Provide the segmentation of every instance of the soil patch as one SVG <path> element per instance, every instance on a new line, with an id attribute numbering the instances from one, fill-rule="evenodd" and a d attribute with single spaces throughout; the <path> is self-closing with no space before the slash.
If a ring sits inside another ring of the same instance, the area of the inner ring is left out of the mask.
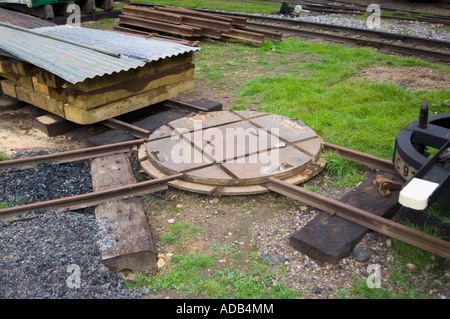
<path id="1" fill-rule="evenodd" d="M 362 70 L 357 76 L 357 78 L 365 79 L 380 83 L 388 83 L 401 86 L 411 91 L 415 92 L 423 90 L 446 89 L 450 88 L 450 75 L 441 71 L 424 67 L 410 67 L 392 68 L 384 66 L 375 66 Z"/>

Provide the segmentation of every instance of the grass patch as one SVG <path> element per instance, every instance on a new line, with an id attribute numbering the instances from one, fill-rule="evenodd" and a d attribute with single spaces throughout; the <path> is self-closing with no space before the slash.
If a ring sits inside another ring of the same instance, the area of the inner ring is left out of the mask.
<path id="1" fill-rule="evenodd" d="M 432 285 L 434 280 L 441 282 L 445 280 L 446 259 L 435 255 L 426 251 L 395 239 L 392 251 L 394 255 L 394 266 L 387 275 L 381 270 L 380 287 L 376 288 L 369 287 L 367 281 L 368 277 L 358 277 L 354 280 L 350 289 L 343 289 L 338 291 L 337 298 L 343 299 L 431 299 L 430 290 L 427 284 L 423 284 L 424 280 L 417 280 L 418 276 L 427 277 L 426 282 Z M 436 228 L 425 226 L 420 228 L 409 222 L 404 223 L 409 227 L 419 230 L 436 237 L 440 237 L 439 232 Z M 413 267 L 407 267 L 407 265 L 413 265 Z"/>
<path id="2" fill-rule="evenodd" d="M 218 268 L 218 270 L 213 270 L 217 262 L 215 256 L 211 255 L 201 255 L 173 256 L 169 267 L 155 276 L 149 276 L 143 273 L 137 274 L 135 280 L 126 282 L 125 288 L 130 289 L 136 287 L 148 287 L 156 291 L 165 291 L 174 290 L 182 297 L 196 295 L 203 298 L 220 299 L 252 299 L 256 298 L 279 299 L 283 299 L 296 298 L 300 296 L 299 292 L 289 288 L 281 282 L 281 276 L 271 270 L 259 260 L 255 253 L 250 255 L 251 261 L 249 266 L 242 270 L 235 270 L 228 268 Z"/>
<path id="3" fill-rule="evenodd" d="M 297 39 L 284 39 L 280 42 L 267 41 L 259 46 L 237 41 L 224 42 L 214 41 L 205 41 L 202 45 L 202 49 L 196 56 L 196 79 L 208 85 L 213 85 L 234 97 L 235 104 L 231 109 L 247 109 L 251 106 L 256 110 L 300 119 L 317 132 L 325 141 L 387 159 L 392 158 L 396 134 L 406 125 L 418 119 L 419 110 L 424 99 L 429 102 L 431 114 L 448 112 L 441 104 L 450 99 L 450 90 L 438 90 L 413 92 L 393 84 L 374 82 L 354 77 L 358 72 L 370 66 L 378 65 L 391 67 L 418 66 L 434 68 L 450 74 L 450 67 L 430 63 L 415 59 L 403 58 L 385 55 L 377 52 L 371 48 L 351 48 L 335 45 L 305 42 Z"/>
<path id="4" fill-rule="evenodd" d="M 327 160 L 326 171 L 329 175 L 330 179 L 330 184 L 334 186 L 344 186 L 355 185 L 362 181 L 364 178 L 365 167 L 345 159 L 339 156 L 337 152 L 331 152 L 333 151 L 324 153 L 324 158 Z"/>
<path id="5" fill-rule="evenodd" d="M 118 26 L 118 21 L 114 19 L 108 18 L 102 18 L 104 19 L 100 19 L 95 25 L 95 29 L 104 30 L 110 30 L 114 29 L 114 27 Z"/>
<path id="6" fill-rule="evenodd" d="M 176 242 L 181 242 L 190 235 L 194 235 L 200 233 L 202 230 L 200 226 L 187 223 L 184 224 L 179 222 L 175 222 L 171 227 L 170 226 L 167 232 L 160 237 L 167 243 L 172 244 Z"/>
<path id="7" fill-rule="evenodd" d="M 4 161 L 9 159 L 9 157 L 6 153 L 5 151 L 0 151 L 0 161 Z"/>
<path id="8" fill-rule="evenodd" d="M 397 263 L 400 268 L 404 267 L 407 264 L 412 264 L 416 267 L 410 271 L 413 273 L 417 273 L 431 270 L 436 273 L 440 273 L 445 266 L 446 259 L 431 253 L 398 240 L 394 240 L 394 251 Z M 414 224 L 406 220 L 405 225 L 407 226 L 438 238 L 442 238 L 441 237 L 437 228 L 426 225 L 421 228 Z"/>

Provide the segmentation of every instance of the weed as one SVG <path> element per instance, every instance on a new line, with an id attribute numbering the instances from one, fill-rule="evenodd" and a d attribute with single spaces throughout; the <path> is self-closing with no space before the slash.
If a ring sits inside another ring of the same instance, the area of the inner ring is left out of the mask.
<path id="1" fill-rule="evenodd" d="M 395 253 L 398 266 L 402 268 L 407 264 L 414 264 L 416 267 L 410 271 L 416 274 L 424 270 L 431 270 L 438 273 L 445 267 L 445 263 L 446 259 L 442 257 L 433 254 L 429 252 L 408 244 L 404 242 L 398 240 L 394 240 L 394 253 Z M 409 227 L 423 232 L 438 238 L 440 237 L 439 230 L 436 228 L 425 225 L 421 228 L 414 224 L 409 221 L 405 221 L 405 225 Z"/>
<path id="2" fill-rule="evenodd" d="M 5 151 L 0 151 L 0 161 L 4 161 L 9 159 L 9 157 L 6 153 Z"/>
<path id="3" fill-rule="evenodd" d="M 330 151 L 325 153 L 324 156 L 327 162 L 326 170 L 331 177 L 332 184 L 336 186 L 340 186 L 355 185 L 362 181 L 364 177 L 363 171 L 363 166 L 342 158 L 335 152 Z"/>
<path id="4" fill-rule="evenodd" d="M 211 245 L 211 249 L 219 254 L 219 256 L 228 256 L 235 251 L 236 244 L 230 242 L 228 243 L 218 244 L 214 243 Z"/>
<path id="5" fill-rule="evenodd" d="M 200 226 L 187 223 L 184 224 L 180 222 L 176 222 L 171 226 L 169 227 L 168 232 L 167 232 L 160 237 L 166 242 L 166 243 L 171 244 L 178 242 L 182 243 L 185 238 L 189 235 L 194 235 L 199 233 L 203 230 Z"/>

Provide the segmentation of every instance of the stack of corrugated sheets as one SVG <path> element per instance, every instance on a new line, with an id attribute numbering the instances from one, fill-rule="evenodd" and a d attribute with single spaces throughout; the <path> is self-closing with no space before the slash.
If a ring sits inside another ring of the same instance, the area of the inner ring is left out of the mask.
<path id="1" fill-rule="evenodd" d="M 125 5 L 122 10 L 123 14 L 119 16 L 119 25 L 115 30 L 122 31 L 137 32 L 141 33 L 146 31 L 150 33 L 155 31 L 167 34 L 180 36 L 186 38 L 191 38 L 206 37 L 216 39 L 220 39 L 223 37 L 234 38 L 258 43 L 262 43 L 267 39 L 277 41 L 281 41 L 281 34 L 260 29 L 249 28 L 247 25 L 247 17 L 228 16 L 216 13 L 204 12 L 180 7 L 160 6 L 156 6 L 141 4 Z"/>
<path id="2" fill-rule="evenodd" d="M 128 36 L 111 32 L 66 26 L 36 29 L 31 32 L 0 25 L 0 77 L 6 78 L 0 82 L 4 93 L 50 112 L 78 124 L 92 124 L 130 112 L 190 92 L 194 90 L 194 75 L 193 52 L 197 49 L 174 43 Z"/>

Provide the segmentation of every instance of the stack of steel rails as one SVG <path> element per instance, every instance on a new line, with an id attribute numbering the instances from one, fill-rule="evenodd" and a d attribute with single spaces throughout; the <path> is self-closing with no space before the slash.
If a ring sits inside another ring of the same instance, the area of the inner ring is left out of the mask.
<path id="1" fill-rule="evenodd" d="M 272 31 L 256 30 L 247 26 L 247 19 L 242 17 L 234 17 L 226 16 L 216 13 L 207 13 L 185 8 L 165 6 L 158 6 L 139 4 L 132 4 L 123 7 L 123 14 L 119 16 L 119 25 L 116 29 L 117 31 L 128 32 L 142 35 L 147 33 L 149 37 L 153 36 L 155 32 L 165 35 L 177 36 L 185 38 L 200 38 L 204 37 L 216 39 L 227 38 L 233 38 L 258 43 L 262 43 L 267 39 L 275 41 L 281 41 L 281 33 Z"/>

